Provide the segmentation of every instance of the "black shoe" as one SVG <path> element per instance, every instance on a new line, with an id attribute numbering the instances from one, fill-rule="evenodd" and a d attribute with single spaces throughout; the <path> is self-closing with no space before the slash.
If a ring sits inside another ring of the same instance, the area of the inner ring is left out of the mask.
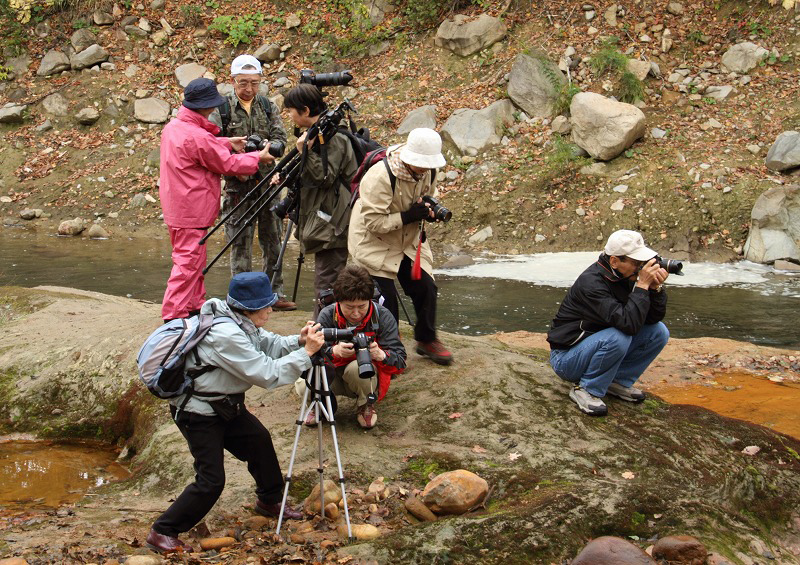
<path id="1" fill-rule="evenodd" d="M 257 499 L 254 508 L 256 513 L 266 517 L 277 518 L 280 513 L 281 503 L 266 504 Z M 287 505 L 284 509 L 283 516 L 284 519 L 300 520 L 304 517 L 302 513 L 293 509 Z"/>
<path id="2" fill-rule="evenodd" d="M 184 542 L 175 537 L 168 536 L 157 533 L 155 530 L 151 529 L 146 539 L 146 546 L 152 550 L 161 553 L 184 552 L 189 553 L 193 553 L 193 548 Z"/>

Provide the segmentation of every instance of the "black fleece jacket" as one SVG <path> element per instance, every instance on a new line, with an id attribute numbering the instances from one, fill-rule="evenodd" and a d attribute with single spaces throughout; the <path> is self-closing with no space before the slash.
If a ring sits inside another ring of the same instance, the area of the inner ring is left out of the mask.
<path id="1" fill-rule="evenodd" d="M 611 267 L 605 254 L 601 254 L 598 260 L 581 274 L 567 293 L 552 323 L 547 339 L 553 349 L 568 349 L 592 334 L 610 327 L 617 329 L 628 335 L 636 335 L 644 325 L 656 323 L 663 319 L 666 313 L 667 297 L 665 291 L 657 292 L 636 287 L 634 281 L 621 278 Z"/>

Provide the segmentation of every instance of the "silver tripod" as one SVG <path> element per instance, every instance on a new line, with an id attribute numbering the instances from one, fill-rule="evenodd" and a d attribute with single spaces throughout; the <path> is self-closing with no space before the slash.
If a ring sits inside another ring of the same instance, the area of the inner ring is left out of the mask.
<path id="1" fill-rule="evenodd" d="M 320 483 L 320 508 L 323 519 L 325 515 L 323 464 L 323 433 L 322 418 L 324 417 L 330 424 L 338 471 L 338 478 L 342 495 L 348 538 L 353 540 L 340 454 L 338 444 L 335 421 L 330 397 L 331 393 L 329 389 L 325 371 L 325 362 L 322 354 L 318 353 L 312 357 L 312 368 L 304 373 L 303 377 L 306 382 L 306 387 L 300 407 L 295 437 L 288 469 L 280 512 L 277 525 L 276 534 L 280 535 L 283 515 L 292 478 L 292 474 L 300 433 L 304 422 L 309 413 L 314 410 L 318 433 L 318 448 L 319 452 L 318 467 Z M 312 392 L 313 398 L 310 405 L 306 408 L 309 392 Z"/>

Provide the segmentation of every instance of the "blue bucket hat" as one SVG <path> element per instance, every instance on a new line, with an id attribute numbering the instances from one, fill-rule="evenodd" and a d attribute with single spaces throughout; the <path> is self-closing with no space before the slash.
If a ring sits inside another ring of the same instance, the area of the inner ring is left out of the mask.
<path id="1" fill-rule="evenodd" d="M 195 110 L 217 107 L 225 102 L 225 98 L 220 95 L 217 89 L 215 82 L 207 78 L 198 78 L 191 81 L 184 89 L 184 99 L 182 103 L 185 107 Z"/>
<path id="2" fill-rule="evenodd" d="M 226 301 L 230 306 L 247 311 L 257 311 L 274 305 L 280 298 L 272 290 L 269 277 L 263 272 L 243 272 L 235 275 L 230 282 Z"/>

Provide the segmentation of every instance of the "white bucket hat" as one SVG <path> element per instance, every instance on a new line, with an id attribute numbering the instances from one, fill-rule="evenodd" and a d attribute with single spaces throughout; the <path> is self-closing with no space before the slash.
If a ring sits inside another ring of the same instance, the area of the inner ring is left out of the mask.
<path id="1" fill-rule="evenodd" d="M 252 55 L 243 54 L 236 57 L 231 64 L 231 75 L 234 76 L 240 74 L 261 74 L 262 68 L 260 61 Z M 251 66 L 255 69 L 244 69 L 245 66 Z"/>
<path id="2" fill-rule="evenodd" d="M 648 261 L 656 256 L 657 252 L 647 247 L 641 234 L 635 231 L 629 230 L 618 230 L 611 234 L 604 249 L 604 253 L 609 256 L 625 256 L 637 261 Z"/>
<path id="3" fill-rule="evenodd" d="M 446 165 L 446 161 L 441 152 L 442 146 L 442 141 L 440 135 L 432 129 L 428 128 L 416 128 L 409 133 L 406 144 L 400 150 L 399 157 L 405 163 L 412 166 L 424 168 L 439 168 Z"/>

